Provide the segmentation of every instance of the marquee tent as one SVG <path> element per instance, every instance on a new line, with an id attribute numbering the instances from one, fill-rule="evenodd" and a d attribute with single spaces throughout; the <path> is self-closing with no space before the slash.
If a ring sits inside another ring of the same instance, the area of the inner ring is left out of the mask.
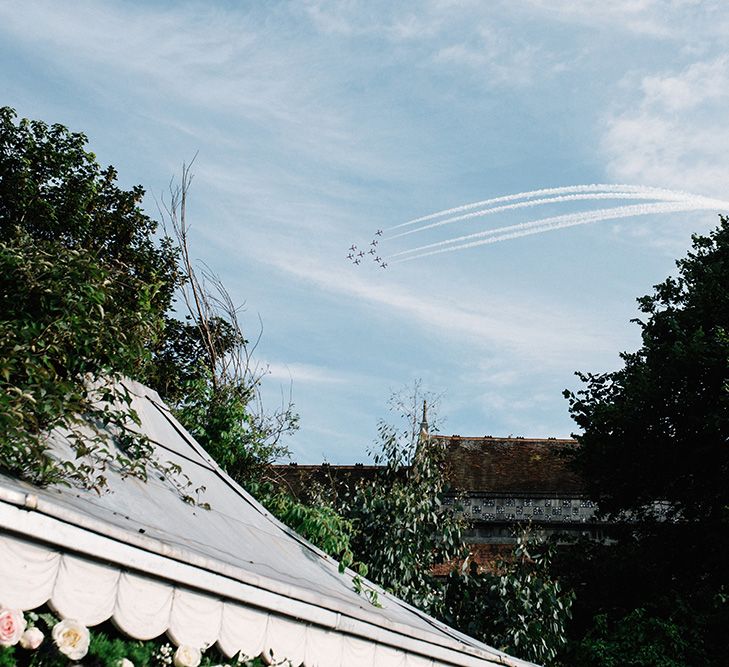
<path id="1" fill-rule="evenodd" d="M 251 657 L 273 651 L 274 657 L 290 659 L 292 665 L 365 667 L 492 666 L 526 667 L 529 663 L 511 657 L 450 628 L 374 586 L 383 607 L 378 608 L 354 591 L 351 571 L 340 574 L 336 562 L 275 519 L 243 489 L 227 476 L 177 421 L 155 392 L 135 382 L 126 382 L 144 433 L 153 441 L 158 457 L 179 465 L 192 482 L 192 488 L 205 487 L 203 497 L 211 509 L 182 502 L 176 488 L 164 477 L 152 474 L 146 482 L 110 470 L 105 494 L 65 487 L 39 488 L 0 474 L 0 601 L 6 606 L 29 611 L 47 602 L 58 616 L 93 626 L 109 619 L 127 636 L 145 640 L 166 633 L 172 642 L 203 648 L 215 644 L 228 657 L 240 652 Z M 54 431 L 48 442 L 57 456 L 71 455 L 64 435 Z"/>

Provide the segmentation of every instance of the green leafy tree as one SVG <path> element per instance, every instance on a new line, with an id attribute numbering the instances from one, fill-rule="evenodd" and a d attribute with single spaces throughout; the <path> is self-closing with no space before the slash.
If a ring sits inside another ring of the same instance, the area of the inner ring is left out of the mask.
<path id="1" fill-rule="evenodd" d="M 729 343 L 729 219 L 722 217 L 719 227 L 707 236 L 693 236 L 693 248 L 686 258 L 677 262 L 678 274 L 655 287 L 655 292 L 638 300 L 644 318 L 633 320 L 641 327 L 642 345 L 637 352 L 622 354 L 623 369 L 605 374 L 578 374 L 587 386 L 576 393 L 566 392 L 572 416 L 581 429 L 578 462 L 591 494 L 598 500 L 602 511 L 614 514 L 630 512 L 633 517 L 650 518 L 654 513 L 654 501 L 664 501 L 670 517 L 707 522 L 725 522 L 729 503 Z"/>
<path id="2" fill-rule="evenodd" d="M 444 620 L 466 633 L 516 656 L 545 665 L 556 665 L 567 641 L 567 626 L 570 619 L 574 593 L 564 587 L 551 570 L 555 547 L 553 543 L 535 539 L 527 528 L 519 533 L 511 556 L 496 561 L 490 569 L 482 570 L 467 559 L 460 568 L 452 570 L 446 582 Z"/>
<path id="3" fill-rule="evenodd" d="M 151 305 L 152 287 L 138 280 L 136 308 L 118 307 L 115 296 L 128 288 L 129 276 L 122 278 L 111 270 L 101 267 L 87 251 L 69 248 L 60 253 L 58 245 L 51 242 L 40 243 L 20 234 L 12 243 L 0 243 L 0 306 L 3 314 L 0 323 L 0 427 L 1 434 L 0 468 L 40 484 L 70 480 L 88 486 L 103 485 L 105 465 L 112 460 L 122 463 L 129 474 L 145 476 L 143 461 L 150 455 L 148 443 L 127 429 L 126 393 L 116 383 L 121 374 L 133 375 L 147 356 L 143 343 L 154 335 L 160 319 Z M 44 435 L 59 426 L 68 431 L 77 457 L 93 453 L 96 463 L 85 460 L 57 462 L 49 456 Z M 114 426 L 127 449 L 123 456 L 114 456 L 107 447 L 104 432 L 90 427 L 97 422 Z"/>
<path id="4" fill-rule="evenodd" d="M 129 399 L 117 380 L 123 375 L 142 378 L 151 361 L 150 351 L 162 335 L 165 316 L 177 281 L 176 254 L 169 241 L 154 241 L 155 224 L 137 206 L 143 190 L 125 191 L 117 187 L 113 168 L 102 170 L 85 147 L 86 138 L 59 125 L 23 120 L 16 123 L 12 109 L 0 108 L 0 386 L 0 468 L 38 483 L 65 482 L 100 488 L 105 485 L 105 467 L 113 460 L 128 474 L 145 477 L 147 463 L 153 463 L 149 443 L 128 428 L 135 417 L 125 409 Z M 57 426 L 68 430 L 74 454 L 63 462 L 53 462 L 46 451 L 45 435 Z M 114 455 L 108 447 L 108 434 L 93 425 L 102 423 L 115 429 L 123 451 Z"/>
<path id="5" fill-rule="evenodd" d="M 729 647 L 725 630 L 729 617 L 725 594 L 729 587 L 725 558 L 729 545 L 729 276 L 729 219 L 722 216 L 718 227 L 705 236 L 694 235 L 691 252 L 677 262 L 678 274 L 655 286 L 653 294 L 638 299 L 642 317 L 635 320 L 641 330 L 642 344 L 636 352 L 622 354 L 623 368 L 608 374 L 578 374 L 586 386 L 577 392 L 566 392 L 572 415 L 582 432 L 577 436 L 581 444 L 575 462 L 602 514 L 627 522 L 611 530 L 611 541 L 576 553 L 567 573 L 580 588 L 576 615 L 580 651 L 591 651 L 596 664 L 649 664 L 724 665 Z"/>
<path id="6" fill-rule="evenodd" d="M 296 417 L 290 409 L 271 415 L 255 410 L 260 374 L 250 364 L 250 354 L 225 289 L 213 296 L 192 269 L 184 226 L 184 190 L 177 192 L 169 212 L 181 211 L 179 247 L 167 236 L 157 240 L 158 225 L 139 208 L 144 191 L 138 186 L 127 191 L 117 187 L 115 169 L 99 167 L 84 135 L 38 121 L 18 120 L 10 108 L 0 108 L 0 246 L 2 254 L 0 342 L 1 368 L 0 424 L 4 425 L 0 467 L 39 483 L 66 481 L 104 487 L 104 469 L 112 456 L 104 427 L 92 438 L 82 432 L 85 424 L 113 426 L 126 449 L 118 460 L 130 474 L 143 476 L 150 459 L 150 444 L 127 428 L 136 416 L 128 413 L 128 400 L 117 380 L 127 375 L 156 387 L 194 434 L 241 481 L 257 480 L 265 464 L 286 451 L 279 438 L 296 427 Z M 75 451 L 70 460 L 54 463 L 45 451 L 46 434 L 58 426 L 70 429 Z M 190 314 L 181 321 L 171 313 L 173 296 L 181 291 Z"/>
<path id="7" fill-rule="evenodd" d="M 261 336 L 251 345 L 238 318 L 239 310 L 221 280 L 208 269 L 196 270 L 189 246 L 189 223 L 186 216 L 188 194 L 192 182 L 191 165 L 183 165 L 180 185 L 171 189 L 169 202 L 165 206 L 167 219 L 176 237 L 183 279 L 180 294 L 187 311 L 185 320 L 176 320 L 167 327 L 165 339 L 155 352 L 152 380 L 185 426 L 232 477 L 247 487 L 258 484 L 272 461 L 289 455 L 282 438 L 298 429 L 298 419 L 291 400 L 280 409 L 269 413 L 263 409 L 259 389 L 267 370 L 255 364 L 253 353 Z"/>
<path id="8" fill-rule="evenodd" d="M 86 135 L 70 131 L 61 124 L 49 125 L 41 121 L 22 119 L 17 122 L 14 110 L 8 107 L 0 107 L 0 241 L 11 242 L 19 229 L 36 241 L 57 243 L 62 248 L 88 251 L 101 264 L 129 277 L 127 289 L 116 294 L 122 305 L 134 308 L 137 298 L 134 292 L 140 283 L 157 286 L 151 305 L 160 313 L 168 312 L 177 284 L 177 255 L 170 239 L 156 240 L 157 223 L 143 212 L 140 205 L 145 192 L 140 185 L 126 191 L 117 185 L 117 172 L 112 166 L 102 168 L 88 149 Z"/>
<path id="9" fill-rule="evenodd" d="M 365 563 L 371 579 L 399 597 L 424 610 L 437 614 L 442 610 L 442 589 L 432 573 L 433 566 L 464 555 L 463 530 L 464 524 L 442 500 L 448 487 L 444 469 L 444 451 L 425 435 L 420 436 L 417 417 L 418 385 L 408 399 L 398 394 L 393 397 L 392 406 L 405 420 L 405 427 L 399 430 L 384 422 L 380 423 L 378 448 L 373 457 L 376 464 L 382 464 L 382 471 L 376 478 L 346 489 L 340 494 L 337 509 L 357 528 L 352 540 L 352 549 L 356 560 Z"/>
<path id="10" fill-rule="evenodd" d="M 575 663 L 599 667 L 684 667 L 691 664 L 706 664 L 706 658 L 687 634 L 686 629 L 670 619 L 665 619 L 649 614 L 644 608 L 637 608 L 622 618 L 612 622 L 607 614 L 599 614 L 594 620 L 594 624 L 587 635 L 578 642 L 571 656 Z"/>

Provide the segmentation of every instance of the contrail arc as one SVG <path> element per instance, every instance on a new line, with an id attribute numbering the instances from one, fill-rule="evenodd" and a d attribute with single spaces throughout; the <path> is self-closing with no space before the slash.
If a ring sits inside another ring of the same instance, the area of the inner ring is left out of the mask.
<path id="1" fill-rule="evenodd" d="M 563 222 L 580 221 L 584 219 L 590 221 L 603 219 L 603 216 L 611 216 L 604 219 L 613 219 L 616 215 L 620 217 L 640 214 L 647 209 L 657 212 L 666 212 L 665 207 L 672 207 L 681 204 L 680 210 L 690 210 L 696 207 L 695 202 L 685 202 L 677 203 L 661 203 L 632 205 L 557 215 L 517 224 L 489 229 L 401 251 L 390 256 L 392 258 L 456 244 L 461 244 L 472 240 L 525 229 L 539 228 Z"/>
<path id="2" fill-rule="evenodd" d="M 400 263 L 439 254 L 490 244 L 554 230 L 595 222 L 650 214 L 699 210 L 729 209 L 729 203 L 705 198 L 675 202 L 635 205 L 555 216 L 476 233 L 402 252 L 391 257 L 396 257 L 404 254 L 419 253 L 393 260 L 393 263 Z M 469 240 L 478 238 L 481 240 Z"/>
<path id="3" fill-rule="evenodd" d="M 666 201 L 685 201 L 689 196 L 682 193 L 656 193 L 615 191 L 617 192 L 603 193 L 572 194 L 535 199 L 483 209 L 448 218 L 389 236 L 386 240 L 391 240 L 412 234 L 469 219 L 486 216 L 514 209 L 527 208 L 556 203 L 575 201 L 613 199 L 623 200 L 634 199 L 658 199 Z"/>
<path id="4" fill-rule="evenodd" d="M 620 191 L 631 192 L 645 192 L 671 194 L 683 194 L 666 189 L 647 186 L 640 186 L 625 184 L 585 184 L 587 185 L 564 186 L 553 188 L 547 188 L 496 197 L 444 210 L 410 220 L 389 228 L 391 230 L 397 229 L 440 217 L 448 216 L 476 208 L 489 206 L 506 202 L 545 196 L 589 192 L 616 192 Z M 686 197 L 691 196 L 685 193 Z"/>

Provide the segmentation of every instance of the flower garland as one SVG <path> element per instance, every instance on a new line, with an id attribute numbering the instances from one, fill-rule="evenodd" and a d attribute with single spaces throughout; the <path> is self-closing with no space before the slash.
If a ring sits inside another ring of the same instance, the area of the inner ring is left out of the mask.
<path id="1" fill-rule="evenodd" d="M 227 660 L 214 648 L 202 648 L 180 644 L 176 649 L 162 638 L 148 641 L 130 640 L 114 630 L 97 629 L 91 630 L 74 619 L 57 619 L 53 614 L 40 612 L 26 612 L 0 606 L 0 667 L 26 666 L 31 667 L 80 667 L 79 661 L 83 660 L 83 666 L 107 667 L 263 667 L 268 665 L 291 666 L 288 660 L 274 661 L 272 654 L 266 662 L 261 657 L 251 658 L 240 655 Z"/>

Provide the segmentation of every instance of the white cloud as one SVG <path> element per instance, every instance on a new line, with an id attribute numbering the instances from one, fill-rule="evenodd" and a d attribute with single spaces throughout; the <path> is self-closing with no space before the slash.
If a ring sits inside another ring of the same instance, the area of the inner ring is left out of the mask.
<path id="1" fill-rule="evenodd" d="M 726 123 L 726 106 L 729 101 L 729 57 L 723 55 L 710 61 L 695 63 L 678 72 L 644 76 L 640 82 L 637 104 L 630 98 L 606 118 L 601 146 L 606 157 L 609 176 L 619 181 L 653 184 L 725 198 L 729 181 L 729 127 Z"/>
<path id="2" fill-rule="evenodd" d="M 513 85 L 525 85 L 531 83 L 533 77 L 538 70 L 543 73 L 551 67 L 544 62 L 547 54 L 540 53 L 540 49 L 510 32 L 482 26 L 471 35 L 470 39 L 449 44 L 439 49 L 434 55 L 434 62 L 466 67 L 479 71 L 492 83 L 503 83 Z"/>
<path id="3" fill-rule="evenodd" d="M 427 335 L 444 337 L 489 353 L 515 354 L 531 363 L 537 360 L 542 368 L 558 366 L 581 356 L 608 353 L 615 349 L 616 341 L 608 339 L 596 324 L 594 332 L 577 314 L 556 311 L 523 300 L 517 301 L 501 295 L 485 295 L 480 287 L 472 294 L 462 287 L 447 286 L 447 293 L 440 295 L 429 293 L 424 297 L 422 287 L 412 289 L 404 282 L 399 282 L 394 271 L 386 277 L 379 274 L 371 276 L 364 272 L 340 271 L 318 263 L 304 256 L 279 254 L 269 259 L 279 270 L 314 285 L 327 292 L 343 295 L 356 303 L 369 304 L 385 309 L 389 317 L 397 317 Z M 458 289 L 458 301 L 452 299 L 453 289 Z"/>
<path id="4" fill-rule="evenodd" d="M 228 116 L 236 119 L 242 132 L 250 133 L 252 128 L 277 127 L 278 148 L 284 146 L 291 151 L 318 152 L 319 156 L 347 155 L 356 141 L 343 109 L 332 103 L 332 95 L 324 89 L 331 83 L 325 74 L 320 76 L 317 45 L 286 41 L 283 32 L 250 14 L 187 5 L 166 8 L 78 2 L 73 13 L 63 4 L 41 1 L 13 7 L 0 4 L 0 21 L 5 32 L 33 45 L 35 53 L 46 57 L 54 69 L 110 100 L 121 94 L 125 102 L 151 101 L 160 119 L 177 118 L 191 110 L 198 115 L 200 133 L 216 127 L 216 119 Z"/>
<path id="5" fill-rule="evenodd" d="M 527 0 L 527 5 L 549 18 L 596 28 L 604 28 L 653 38 L 666 39 L 688 38 L 692 40 L 705 39 L 710 35 L 726 34 L 727 24 L 726 4 L 721 0 L 611 0 L 607 3 L 603 0 Z"/>
<path id="6" fill-rule="evenodd" d="M 723 55 L 711 61 L 694 63 L 678 74 L 646 76 L 641 85 L 644 96 L 642 107 L 659 113 L 682 112 L 696 109 L 712 102 L 726 100 L 729 96 L 729 56 Z"/>
<path id="7" fill-rule="evenodd" d="M 292 382 L 295 384 L 347 384 L 353 382 L 353 377 L 351 373 L 339 372 L 325 367 L 302 363 L 279 363 L 273 362 L 265 365 L 267 370 L 266 377 L 275 380 L 282 382 Z"/>

